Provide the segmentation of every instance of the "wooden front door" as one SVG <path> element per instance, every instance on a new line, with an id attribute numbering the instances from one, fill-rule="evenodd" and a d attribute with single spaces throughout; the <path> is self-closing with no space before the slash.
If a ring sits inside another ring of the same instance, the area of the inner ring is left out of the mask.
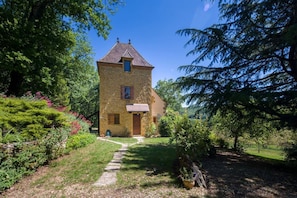
<path id="1" fill-rule="evenodd" d="M 140 114 L 133 114 L 133 135 L 140 135 L 141 133 L 141 123 Z"/>

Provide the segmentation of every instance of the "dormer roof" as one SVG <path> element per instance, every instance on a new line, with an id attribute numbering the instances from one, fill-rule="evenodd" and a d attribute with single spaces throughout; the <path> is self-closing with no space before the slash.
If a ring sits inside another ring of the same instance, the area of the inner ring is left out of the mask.
<path id="1" fill-rule="evenodd" d="M 152 67 L 154 67 L 144 59 L 135 49 L 131 44 L 132 43 L 123 43 L 117 42 L 111 49 L 103 58 L 99 60 L 99 62 L 114 63 L 121 63 L 123 58 L 127 58 L 132 59 L 132 64 L 137 66 Z"/>
<path id="2" fill-rule="evenodd" d="M 127 49 L 122 56 L 122 58 L 128 58 L 133 59 L 133 57 L 129 51 L 127 50 L 129 49 Z"/>

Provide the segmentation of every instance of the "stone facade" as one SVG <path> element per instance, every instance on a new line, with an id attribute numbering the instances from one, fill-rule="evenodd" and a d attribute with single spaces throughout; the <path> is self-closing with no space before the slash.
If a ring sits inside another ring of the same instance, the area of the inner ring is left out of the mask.
<path id="1" fill-rule="evenodd" d="M 98 70 L 100 78 L 100 95 L 99 93 L 100 100 L 99 131 L 101 136 L 106 134 L 108 130 L 110 131 L 112 136 L 122 136 L 145 135 L 146 128 L 153 122 L 152 109 L 152 72 L 153 66 L 146 62 L 139 53 L 135 50 L 131 44 L 124 44 L 118 42 L 104 58 L 97 62 Z M 148 110 L 136 109 L 129 113 L 126 106 L 132 104 L 148 107 Z M 123 98 L 123 87 L 130 87 L 131 97 L 127 99 Z M 130 71 L 125 71 L 124 66 L 125 59 L 131 61 L 131 67 Z M 113 124 L 113 115 L 120 116 Z M 138 124 L 136 119 L 140 119 L 140 123 Z M 139 125 L 139 131 L 137 128 Z"/>
<path id="2" fill-rule="evenodd" d="M 155 91 L 156 90 L 152 89 L 152 113 L 153 121 L 158 129 L 158 122 L 161 117 L 165 114 L 166 108 L 166 104 L 159 96 Z"/>

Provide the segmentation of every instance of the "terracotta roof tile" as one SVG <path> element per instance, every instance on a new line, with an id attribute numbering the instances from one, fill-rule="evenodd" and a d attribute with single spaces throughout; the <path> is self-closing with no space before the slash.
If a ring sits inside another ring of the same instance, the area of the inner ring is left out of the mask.
<path id="1" fill-rule="evenodd" d="M 149 67 L 154 67 L 144 59 L 135 49 L 131 44 L 121 43 L 117 42 L 112 48 L 103 58 L 99 60 L 99 62 L 118 63 L 119 63 L 122 61 L 122 57 L 129 58 L 133 58 L 132 63 L 133 65 Z"/>

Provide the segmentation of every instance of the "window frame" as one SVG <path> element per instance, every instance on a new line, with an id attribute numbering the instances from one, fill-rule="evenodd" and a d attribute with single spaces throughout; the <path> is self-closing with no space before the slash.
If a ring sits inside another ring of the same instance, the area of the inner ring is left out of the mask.
<path id="1" fill-rule="evenodd" d="M 120 114 L 114 113 L 109 113 L 108 116 L 108 125 L 119 125 L 120 123 Z"/>
<path id="2" fill-rule="evenodd" d="M 134 98 L 134 86 L 128 86 L 122 85 L 121 88 L 121 99 L 126 100 L 133 100 Z M 127 96 L 127 92 L 129 89 L 129 93 Z M 127 97 L 128 96 L 130 97 Z"/>
<path id="3" fill-rule="evenodd" d="M 130 60 L 125 59 L 123 60 L 124 72 L 131 72 L 131 65 L 132 61 Z M 130 63 L 127 65 L 128 67 L 127 69 L 126 64 L 126 63 Z"/>
<path id="4" fill-rule="evenodd" d="M 131 93 L 131 87 L 129 86 L 124 86 L 124 99 L 131 99 L 132 98 Z"/>

